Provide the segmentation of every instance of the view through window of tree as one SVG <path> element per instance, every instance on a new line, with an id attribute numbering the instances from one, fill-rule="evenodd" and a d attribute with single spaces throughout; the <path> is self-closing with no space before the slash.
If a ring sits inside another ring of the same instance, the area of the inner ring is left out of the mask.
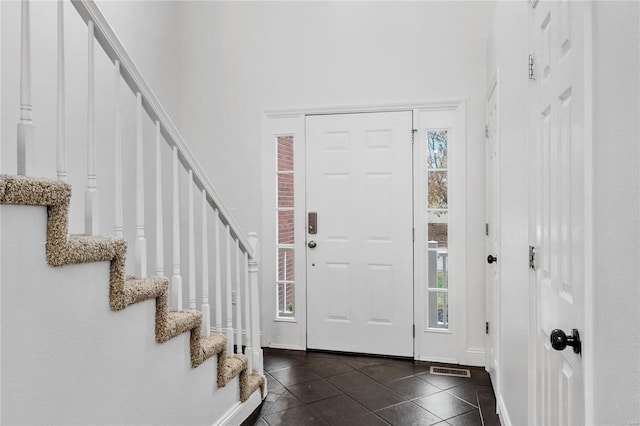
<path id="1" fill-rule="evenodd" d="M 434 130 L 427 132 L 427 211 L 428 245 L 427 249 L 428 257 L 428 324 L 429 328 L 448 329 L 449 320 L 448 313 L 448 178 L 448 157 L 447 159 L 448 141 L 448 130 Z"/>

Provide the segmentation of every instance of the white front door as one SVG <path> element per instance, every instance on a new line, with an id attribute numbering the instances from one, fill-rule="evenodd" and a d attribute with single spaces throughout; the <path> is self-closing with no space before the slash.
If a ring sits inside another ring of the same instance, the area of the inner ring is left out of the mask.
<path id="1" fill-rule="evenodd" d="M 308 116 L 306 120 L 306 151 L 307 213 L 316 213 L 317 225 L 309 230 L 309 215 L 307 223 L 307 348 L 413 357 L 413 287 L 412 188 L 412 111 Z"/>
<path id="2" fill-rule="evenodd" d="M 497 77 L 491 86 L 487 103 L 486 158 L 486 191 L 485 214 L 486 222 L 485 226 L 486 250 L 485 254 L 487 261 L 485 268 L 486 280 L 486 329 L 487 339 L 486 368 L 491 373 L 494 383 L 494 387 L 498 387 L 500 382 L 496 376 L 499 372 L 499 341 L 498 334 L 500 329 L 499 320 L 500 294 L 500 264 L 497 259 L 500 253 L 500 183 L 500 169 L 498 143 L 498 107 L 497 103 L 498 97 L 498 82 Z"/>
<path id="3" fill-rule="evenodd" d="M 584 335 L 584 289 L 590 262 L 586 257 L 587 249 L 585 216 L 591 207 L 585 195 L 585 176 L 589 175 L 585 120 L 585 11 L 588 6 L 587 2 L 555 1 L 533 3 L 531 14 L 531 35 L 535 45 L 535 80 L 533 84 L 532 121 L 534 125 L 534 148 L 533 169 L 534 179 L 533 210 L 534 220 L 532 232 L 536 251 L 536 266 L 532 284 L 536 288 L 535 331 L 536 371 L 536 425 L 583 425 L 585 420 L 583 361 L 576 342 L 568 341 L 572 346 L 564 347 L 562 332 L 572 339 L 572 329 Z M 549 339 L 553 332 L 556 338 Z"/>

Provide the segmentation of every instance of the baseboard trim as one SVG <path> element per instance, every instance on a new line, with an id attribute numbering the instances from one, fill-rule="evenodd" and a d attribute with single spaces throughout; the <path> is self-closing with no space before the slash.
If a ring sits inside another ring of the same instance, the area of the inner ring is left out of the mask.
<path id="1" fill-rule="evenodd" d="M 467 348 L 467 365 L 473 366 L 477 366 L 481 367 L 485 366 L 486 360 L 485 356 L 486 356 L 484 348 Z"/>
<path id="2" fill-rule="evenodd" d="M 501 394 L 500 395 L 496 395 L 496 398 L 498 410 L 498 414 L 500 418 L 500 422 L 502 426 L 509 426 L 513 425 L 509 417 L 504 400 Z"/>
<path id="3" fill-rule="evenodd" d="M 306 351 L 306 347 L 301 346 L 297 345 L 280 344 L 276 343 L 270 343 L 268 347 L 273 349 L 277 349 L 294 350 Z"/>
<path id="4" fill-rule="evenodd" d="M 217 421 L 212 426 L 235 426 L 239 425 L 250 416 L 253 411 L 259 406 L 261 402 L 260 391 L 258 390 L 252 394 L 247 401 L 243 403 L 239 402 L 234 405 Z"/>
<path id="5" fill-rule="evenodd" d="M 421 356 L 417 358 L 415 360 L 429 362 L 434 362 L 448 364 L 460 364 L 458 359 L 454 358 L 445 358 L 433 357 L 425 356 Z"/>

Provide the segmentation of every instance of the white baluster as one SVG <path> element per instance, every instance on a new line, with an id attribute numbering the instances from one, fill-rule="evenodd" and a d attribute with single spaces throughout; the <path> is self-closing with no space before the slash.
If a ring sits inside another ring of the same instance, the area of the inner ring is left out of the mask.
<path id="1" fill-rule="evenodd" d="M 202 193 L 202 211 L 201 215 L 202 219 L 202 245 L 201 249 L 202 259 L 202 296 L 203 300 L 201 309 L 202 315 L 202 333 L 205 337 L 210 335 L 211 315 L 208 291 L 209 293 L 208 261 L 208 238 L 207 215 L 207 197 L 206 192 L 203 188 Z"/>
<path id="2" fill-rule="evenodd" d="M 240 258 L 240 243 L 239 238 L 237 243 L 236 254 L 236 334 L 237 348 L 236 353 L 242 353 L 242 345 L 243 341 L 242 336 L 242 304 L 241 289 Z"/>
<path id="3" fill-rule="evenodd" d="M 85 192 L 85 233 L 88 235 L 98 235 L 98 215 L 99 211 L 98 204 L 97 181 L 96 171 L 95 126 L 95 98 L 94 47 L 95 43 L 94 30 L 94 23 L 91 21 L 88 22 L 88 93 L 87 116 L 87 188 Z"/>
<path id="4" fill-rule="evenodd" d="M 67 154 L 65 134 L 65 84 L 64 61 L 64 12 L 62 0 L 58 0 L 58 35 L 57 82 L 57 176 L 60 181 L 67 182 Z"/>
<path id="5" fill-rule="evenodd" d="M 249 258 L 248 253 L 244 252 L 244 269 L 245 273 L 244 282 L 244 295 L 245 293 L 244 301 L 245 329 L 245 339 L 246 343 L 245 348 L 245 354 L 248 360 L 248 370 L 251 374 L 253 370 L 252 347 L 251 332 L 252 328 L 251 319 L 251 301 L 249 289 Z"/>
<path id="6" fill-rule="evenodd" d="M 232 290 L 231 267 L 231 240 L 232 238 L 229 223 L 226 226 L 226 264 L 225 268 L 226 286 L 226 335 L 228 344 L 227 345 L 227 355 L 232 355 L 234 351 L 233 345 L 234 339 L 232 307 Z"/>
<path id="7" fill-rule="evenodd" d="M 136 150 L 136 232 L 135 255 L 135 273 L 138 278 L 146 278 L 147 274 L 147 262 L 146 243 L 144 221 L 144 176 L 143 159 L 144 155 L 143 148 L 142 99 L 141 93 L 137 92 L 137 117 L 136 121 L 137 125 Z"/>
<path id="8" fill-rule="evenodd" d="M 27 163 L 29 163 L 30 170 L 34 168 L 36 151 L 35 150 L 35 129 L 32 119 L 31 90 L 31 70 L 30 37 L 30 4 L 29 0 L 22 0 L 21 7 L 21 64 L 20 87 L 20 120 L 17 126 L 17 175 L 26 175 L 27 171 Z"/>
<path id="9" fill-rule="evenodd" d="M 193 179 L 193 171 L 189 169 L 188 174 L 188 239 L 189 261 L 189 275 L 188 298 L 188 305 L 189 309 L 196 309 L 196 288 L 195 265 L 195 247 L 194 212 L 194 205 L 193 188 L 194 184 Z"/>
<path id="10" fill-rule="evenodd" d="M 260 342 L 260 321 L 259 314 L 260 310 L 258 272 L 259 262 L 259 252 L 257 235 L 253 232 L 248 234 L 248 238 L 253 250 L 253 258 L 249 260 L 248 268 L 250 284 L 251 309 L 252 315 L 251 314 L 252 323 L 251 325 L 252 341 L 253 370 L 261 374 L 263 373 L 263 355 Z"/>
<path id="11" fill-rule="evenodd" d="M 221 333 L 223 332 L 222 323 L 222 302 L 221 289 L 222 285 L 221 280 L 221 272 L 220 239 L 221 239 L 220 232 L 220 223 L 219 212 L 217 209 L 215 212 L 215 296 L 216 308 L 215 312 L 216 316 L 216 332 Z"/>
<path id="12" fill-rule="evenodd" d="M 155 125 L 156 171 L 156 210 L 155 214 L 156 222 L 156 275 L 161 277 L 164 276 L 164 262 L 163 239 L 163 208 L 162 185 L 162 172 L 161 149 L 161 143 L 162 145 L 160 122 L 156 121 Z"/>
<path id="13" fill-rule="evenodd" d="M 182 310 L 182 279 L 180 269 L 180 233 L 179 210 L 180 201 L 179 198 L 179 167 L 177 146 L 173 146 L 173 151 L 173 235 L 173 239 L 172 243 L 173 249 L 173 274 L 171 280 L 171 304 L 179 310 Z"/>
<path id="14" fill-rule="evenodd" d="M 121 78 L 120 71 L 120 61 L 115 59 L 115 89 L 114 93 L 115 97 L 115 194 L 114 207 L 115 211 L 114 222 L 114 235 L 118 238 L 123 238 L 123 197 L 122 174 L 122 147 L 121 124 L 120 93 L 120 82 Z"/>

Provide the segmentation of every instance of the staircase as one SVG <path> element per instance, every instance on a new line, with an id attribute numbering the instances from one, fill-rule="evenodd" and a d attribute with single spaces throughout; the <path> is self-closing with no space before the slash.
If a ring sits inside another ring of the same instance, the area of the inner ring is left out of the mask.
<path id="1" fill-rule="evenodd" d="M 104 303 L 115 314 L 135 305 L 145 308 L 126 318 L 146 324 L 150 320 L 139 313 L 150 313 L 148 304 L 152 302 L 155 344 L 165 344 L 188 333 L 189 367 L 200 370 L 209 358 L 216 358 L 214 381 L 209 388 L 211 403 L 217 407 L 203 421 L 209 424 L 238 424 L 267 396 L 260 344 L 257 237 L 241 230 L 177 130 L 94 2 L 85 0 L 70 2 L 86 24 L 89 39 L 87 93 L 86 189 L 84 193 L 84 234 L 71 234 L 72 200 L 71 179 L 67 162 L 68 143 L 65 113 L 65 41 L 64 30 L 65 2 L 57 2 L 58 53 L 56 178 L 33 177 L 33 149 L 36 123 L 32 119 L 31 83 L 30 8 L 42 6 L 40 2 L 21 1 L 20 119 L 17 128 L 17 175 L 0 175 L 0 203 L 28 210 L 0 210 L 2 223 L 3 337 L 3 388 L 3 423 L 69 423 L 127 423 L 131 417 L 106 414 L 100 419 L 101 406 L 94 419 L 73 415 L 73 403 L 55 402 L 55 410 L 42 401 L 42 415 L 11 405 L 18 399 L 46 399 L 15 371 L 28 375 L 31 364 L 44 362 L 56 369 L 57 362 L 20 339 L 5 331 L 4 323 L 19 325 L 23 309 L 10 304 L 5 295 L 18 291 L 16 276 L 23 271 L 38 270 L 38 256 L 30 260 L 20 251 L 37 252 L 39 247 L 22 246 L 22 236 L 16 239 L 13 227 L 33 228 L 31 238 L 38 240 L 37 216 L 26 223 L 32 205 L 46 208 L 45 262 L 57 271 L 52 279 L 80 283 L 88 305 L 96 295 L 85 293 L 83 288 L 107 282 L 108 294 Z M 99 177 L 114 184 L 99 191 L 96 162 L 95 40 L 100 45 L 113 66 L 115 77 L 115 116 L 113 173 Z M 60 306 L 60 319 L 73 314 L 75 298 L 82 300 L 79 289 L 73 294 L 40 289 L 31 301 L 36 316 L 53 304 Z M 119 389 L 111 389 L 103 403 L 118 406 L 122 413 L 144 404 L 145 393 L 155 392 L 141 383 L 138 400 Z M 135 98 L 135 130 L 123 125 L 126 113 L 120 100 L 121 81 L 127 84 Z M 97 305 L 88 312 L 78 309 L 94 327 L 123 327 Z M 137 412 L 132 423 L 176 423 L 169 406 L 162 406 L 147 417 Z M 127 170 L 122 134 L 134 130 L 135 170 Z M 113 368 L 108 365 L 116 340 L 90 359 L 103 369 Z M 145 141 L 145 126 L 154 128 L 154 165 L 143 168 L 151 145 Z M 171 234 L 171 278 L 164 277 L 165 234 Z M 24 282 L 24 286 L 46 285 L 50 272 L 46 268 Z M 171 169 L 170 201 L 163 187 L 163 168 L 168 163 Z M 153 261 L 147 258 L 147 236 L 154 241 L 155 254 Z M 182 415 L 180 424 L 200 423 L 203 417 Z M 190 373 L 183 379 L 173 379 L 176 388 L 192 379 L 202 384 L 202 377 L 192 378 Z M 47 341 L 51 336 L 43 330 L 35 330 L 32 338 Z M 223 389 L 236 382 L 235 404 Z M 151 203 L 144 193 L 152 179 L 155 198 Z M 113 220 L 99 220 L 105 208 L 112 207 Z M 75 264 L 97 265 L 88 272 L 70 268 Z M 136 352 L 139 345 L 129 342 L 120 352 Z M 73 376 L 75 365 L 54 377 Z M 194 189 L 200 197 L 199 214 L 195 210 Z M 5 373 L 5 356 L 16 370 Z M 125 185 L 126 175 L 135 176 L 135 185 Z M 69 345 L 83 347 L 83 341 L 70 338 Z M 56 323 L 55 312 L 40 320 Z M 112 229 L 108 236 L 98 235 L 100 229 Z M 127 258 L 127 246 L 133 246 L 133 256 Z M 135 190 L 135 204 L 126 203 Z M 140 372 L 139 382 L 144 382 L 147 372 Z M 144 223 L 154 221 L 153 231 Z M 191 395 L 194 389 L 177 392 Z M 174 403 L 189 406 L 187 402 L 178 400 Z M 108 262 L 107 270 L 98 265 Z M 82 391 L 75 398 L 84 400 Z M 170 155 L 162 154 L 168 146 Z M 155 274 L 146 272 L 154 266 Z M 207 367 L 201 374 L 211 374 Z M 188 268 L 182 269 L 185 257 Z M 165 205 L 171 204 L 170 215 Z M 85 321 L 79 313 L 78 322 Z M 213 295 L 213 307 L 208 296 Z"/>

